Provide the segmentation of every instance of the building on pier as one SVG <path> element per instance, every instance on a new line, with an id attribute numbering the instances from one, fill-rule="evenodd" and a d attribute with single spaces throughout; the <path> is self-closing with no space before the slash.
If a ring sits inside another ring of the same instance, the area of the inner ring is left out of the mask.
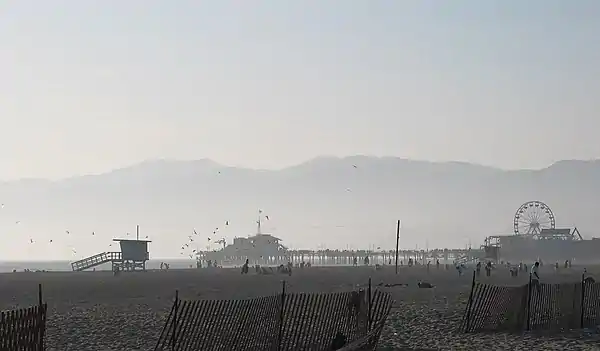
<path id="1" fill-rule="evenodd" d="M 281 244 L 281 239 L 267 233 L 262 233 L 261 227 L 262 217 L 261 212 L 259 212 L 259 217 L 257 221 L 257 234 L 247 237 L 238 237 L 234 238 L 233 243 L 228 245 L 224 245 L 223 249 L 199 253 L 199 258 L 206 261 L 216 262 L 221 265 L 227 266 L 232 265 L 241 265 L 248 259 L 251 264 L 268 264 L 281 264 L 289 262 L 287 247 Z"/>

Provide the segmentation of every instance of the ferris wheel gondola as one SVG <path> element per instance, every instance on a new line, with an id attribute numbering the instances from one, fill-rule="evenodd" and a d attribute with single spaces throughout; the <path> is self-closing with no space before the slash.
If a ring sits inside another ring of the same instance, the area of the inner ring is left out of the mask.
<path id="1" fill-rule="evenodd" d="M 514 227 L 514 233 L 518 235 L 529 235 L 536 236 L 541 234 L 542 229 L 555 229 L 555 218 L 551 209 L 544 203 L 540 201 L 530 201 L 521 205 L 515 213 L 513 225 Z"/>

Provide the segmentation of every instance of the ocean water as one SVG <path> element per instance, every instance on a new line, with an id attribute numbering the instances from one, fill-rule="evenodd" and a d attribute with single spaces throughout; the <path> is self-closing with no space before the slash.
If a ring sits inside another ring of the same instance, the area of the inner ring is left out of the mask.
<path id="1" fill-rule="evenodd" d="M 57 272 L 61 272 L 72 271 L 71 265 L 71 261 L 63 260 L 65 261 L 0 261 L 0 273 L 14 272 L 12 270 L 21 271 L 28 269 L 32 271 L 41 270 Z M 162 261 L 169 264 L 171 269 L 180 269 L 194 267 L 196 266 L 196 261 L 189 259 L 152 259 L 146 262 L 146 269 L 159 269 Z M 107 263 L 96 267 L 96 270 L 111 270 L 111 264 Z"/>

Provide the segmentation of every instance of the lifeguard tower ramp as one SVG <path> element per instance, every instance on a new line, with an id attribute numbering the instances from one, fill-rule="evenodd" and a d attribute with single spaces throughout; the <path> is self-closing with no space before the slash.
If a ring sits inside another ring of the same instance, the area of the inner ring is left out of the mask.
<path id="1" fill-rule="evenodd" d="M 120 252 L 105 252 L 94 255 L 72 263 L 72 271 L 81 271 L 92 268 L 107 263 L 112 263 L 112 270 L 127 271 L 131 271 L 140 270 L 145 271 L 146 266 L 146 262 L 149 258 L 148 245 L 150 241 L 146 240 L 128 239 L 114 239 L 115 242 L 119 242 L 121 250 Z"/>

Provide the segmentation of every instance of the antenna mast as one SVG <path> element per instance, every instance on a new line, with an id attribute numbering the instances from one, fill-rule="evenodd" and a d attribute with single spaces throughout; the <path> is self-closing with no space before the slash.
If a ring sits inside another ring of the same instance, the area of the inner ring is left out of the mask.
<path id="1" fill-rule="evenodd" d="M 257 224 L 257 234 L 260 235 L 261 233 L 261 218 L 262 210 L 259 210 L 259 212 Z"/>

